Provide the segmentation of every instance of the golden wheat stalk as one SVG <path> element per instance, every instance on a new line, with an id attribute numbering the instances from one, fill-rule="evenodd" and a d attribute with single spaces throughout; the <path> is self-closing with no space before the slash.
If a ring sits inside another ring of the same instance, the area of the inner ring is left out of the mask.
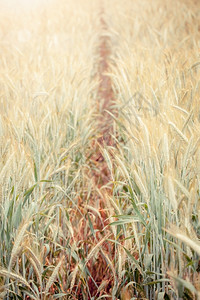
<path id="1" fill-rule="evenodd" d="M 1 268 L 0 269 L 0 275 L 4 277 L 9 278 L 13 280 L 15 280 L 23 284 L 29 288 L 31 289 L 30 285 L 29 284 L 26 280 L 25 278 L 20 275 L 13 272 L 11 272 L 5 269 Z"/>
<path id="2" fill-rule="evenodd" d="M 47 285 L 46 283 L 46 287 L 44 293 L 46 299 L 48 292 L 50 288 L 54 282 L 58 275 L 59 270 L 62 264 L 65 257 L 64 255 L 63 255 L 60 260 L 56 267 L 55 267 L 53 272 L 48 280 Z"/>
<path id="3" fill-rule="evenodd" d="M 19 252 L 21 248 L 21 243 L 24 238 L 24 237 L 27 227 L 32 223 L 28 220 L 26 220 L 21 223 L 24 224 L 20 227 L 17 233 L 15 240 L 14 245 L 12 249 L 9 265 L 8 269 L 11 270 L 13 267 L 15 263 L 18 256 Z"/>

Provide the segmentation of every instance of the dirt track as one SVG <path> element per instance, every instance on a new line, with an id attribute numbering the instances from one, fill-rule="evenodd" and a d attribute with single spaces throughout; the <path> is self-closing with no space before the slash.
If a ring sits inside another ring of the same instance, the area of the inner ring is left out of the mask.
<path id="1" fill-rule="evenodd" d="M 103 5 L 101 5 L 100 12 L 100 19 L 101 33 L 99 39 L 99 44 L 97 50 L 97 56 L 99 57 L 99 61 L 96 75 L 99 81 L 99 84 L 97 96 L 97 108 L 98 138 L 92 141 L 92 150 L 93 154 L 90 158 L 91 173 L 88 178 L 94 182 L 93 193 L 89 203 L 93 207 L 99 211 L 100 217 L 97 214 L 92 227 L 97 230 L 96 237 L 91 238 L 91 243 L 96 245 L 103 240 L 105 236 L 110 237 L 113 235 L 110 229 L 106 228 L 109 223 L 107 212 L 107 198 L 112 192 L 112 183 L 110 171 L 104 157 L 103 150 L 113 145 L 112 135 L 113 131 L 113 119 L 109 113 L 115 114 L 112 107 L 114 99 L 114 97 L 111 80 L 108 74 L 109 70 L 110 57 L 112 53 L 111 45 L 111 41 L 108 34 L 109 30 L 104 18 L 104 10 Z M 101 245 L 101 249 L 99 253 L 98 258 L 95 264 L 93 264 L 92 259 L 88 262 L 88 266 L 91 276 L 88 284 L 91 296 L 100 296 L 104 293 L 111 294 L 114 284 L 114 275 L 112 270 L 108 267 L 108 262 L 106 261 L 106 257 L 110 259 L 111 263 L 114 256 L 114 247 L 105 241 Z M 100 285 L 103 281 L 105 285 L 104 287 L 99 293 L 96 284 Z M 85 223 L 83 223 L 80 230 L 84 232 Z M 91 232 L 87 232 L 86 240 L 91 234 Z M 80 293 L 80 300 L 81 296 L 81 290 Z"/>

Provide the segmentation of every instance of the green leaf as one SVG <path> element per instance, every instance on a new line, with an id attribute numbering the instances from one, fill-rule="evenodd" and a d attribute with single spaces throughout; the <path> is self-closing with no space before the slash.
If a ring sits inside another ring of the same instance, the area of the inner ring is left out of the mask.
<path id="1" fill-rule="evenodd" d="M 115 221 L 109 224 L 112 225 L 123 225 L 129 223 L 136 222 L 140 222 L 140 220 L 134 216 L 130 215 L 118 215 L 113 217 L 116 217 L 120 220 Z"/>
<path id="2" fill-rule="evenodd" d="M 95 238 L 95 234 L 93 226 L 90 218 L 89 213 L 87 213 L 88 220 L 89 222 L 89 226 L 92 233 Z"/>
<path id="3" fill-rule="evenodd" d="M 29 197 L 32 193 L 34 189 L 37 185 L 37 183 L 35 184 L 34 185 L 24 192 L 24 198 L 25 196 L 23 204 L 24 205 Z"/>
<path id="4" fill-rule="evenodd" d="M 25 295 L 30 297 L 30 299 L 37 300 L 38 300 L 38 298 L 25 288 L 23 287 L 19 287 L 20 291 L 24 293 Z"/>
<path id="5" fill-rule="evenodd" d="M 140 222 L 145 226 L 146 226 L 146 222 L 139 210 L 134 200 L 134 195 L 131 188 L 128 186 L 130 195 L 131 195 L 130 199 L 134 209 L 134 211 L 136 214 Z"/>
<path id="6" fill-rule="evenodd" d="M 62 293 L 58 293 L 60 294 L 53 295 L 53 299 L 63 299 L 61 298 L 65 296 L 68 294 Z"/>
<path id="7" fill-rule="evenodd" d="M 52 183 L 54 181 L 50 180 L 40 180 L 40 182 L 45 183 Z"/>
<path id="8" fill-rule="evenodd" d="M 177 277 L 175 276 L 170 272 L 168 273 L 170 277 L 174 279 L 178 286 L 181 286 L 187 289 L 193 293 L 196 293 L 194 294 L 198 295 L 198 292 L 194 286 L 190 282 L 183 279 L 177 276 Z"/>
<path id="9" fill-rule="evenodd" d="M 165 292 L 159 292 L 157 298 L 157 300 L 161 300 L 165 299 Z"/>
<path id="10" fill-rule="evenodd" d="M 144 273 L 140 265 L 139 264 L 139 263 L 134 257 L 126 248 L 122 246 L 130 259 L 134 262 L 137 268 L 141 275 L 142 274 L 144 277 Z"/>
<path id="11" fill-rule="evenodd" d="M 169 279 L 163 278 L 165 279 L 161 279 L 153 281 L 146 283 L 143 284 L 144 286 L 157 284 L 158 283 L 167 282 L 171 282 L 171 280 Z"/>
<path id="12" fill-rule="evenodd" d="M 34 172 L 35 182 L 38 182 L 38 178 L 37 169 L 36 163 L 34 161 Z"/>
<path id="13" fill-rule="evenodd" d="M 22 205 L 21 201 L 18 205 L 17 203 L 17 209 L 14 214 L 13 219 L 13 226 L 17 229 L 22 219 Z"/>

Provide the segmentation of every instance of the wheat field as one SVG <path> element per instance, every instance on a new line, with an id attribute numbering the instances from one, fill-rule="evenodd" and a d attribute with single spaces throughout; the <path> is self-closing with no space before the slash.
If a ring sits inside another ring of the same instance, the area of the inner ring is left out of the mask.
<path id="1" fill-rule="evenodd" d="M 0 299 L 92 299 L 123 299 L 200 299 L 200 104 L 200 2 L 195 0 L 123 0 L 84 0 L 39 0 L 35 1 L 17 0 L 0 0 L 0 157 Z M 107 100 L 107 106 L 102 105 Z"/>

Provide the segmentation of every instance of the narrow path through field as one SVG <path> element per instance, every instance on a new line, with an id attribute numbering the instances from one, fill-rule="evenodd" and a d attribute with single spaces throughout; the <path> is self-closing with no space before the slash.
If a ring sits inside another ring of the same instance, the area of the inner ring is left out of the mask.
<path id="1" fill-rule="evenodd" d="M 113 119 L 111 114 L 115 114 L 113 107 L 114 99 L 114 94 L 111 79 L 108 73 L 109 69 L 110 57 L 112 53 L 111 42 L 108 25 L 105 20 L 105 13 L 104 8 L 102 3 L 100 13 L 100 18 L 101 32 L 98 51 L 99 58 L 98 75 L 99 81 L 100 81 L 98 89 L 97 100 L 98 113 L 99 117 L 97 121 L 98 123 L 99 135 L 97 149 L 95 157 L 98 165 L 96 165 L 98 170 L 99 184 L 99 188 L 108 184 L 111 179 L 109 174 L 109 170 L 107 165 L 102 154 L 102 150 L 107 146 L 113 146 L 112 133 L 113 135 Z"/>
<path id="2" fill-rule="evenodd" d="M 85 201 L 88 204 L 81 203 L 79 208 L 84 210 L 85 218 L 77 230 L 76 239 L 83 242 L 85 257 L 90 257 L 87 261 L 87 267 L 89 276 L 86 293 L 89 299 L 94 299 L 106 295 L 112 295 L 112 291 L 116 281 L 116 276 L 114 266 L 114 259 L 115 253 L 114 244 L 107 241 L 108 237 L 113 239 L 113 233 L 109 226 L 108 199 L 112 192 L 112 177 L 105 158 L 104 151 L 113 146 L 113 119 L 111 114 L 114 114 L 113 106 L 114 96 L 111 79 L 108 73 L 109 71 L 110 58 L 112 53 L 111 40 L 109 33 L 109 29 L 105 19 L 106 15 L 102 2 L 100 2 L 99 21 L 100 26 L 99 31 L 99 42 L 96 50 L 96 54 L 98 58 L 98 64 L 96 76 L 99 82 L 97 89 L 97 95 L 95 104 L 97 119 L 95 120 L 97 127 L 97 133 L 91 143 L 91 147 L 88 151 L 88 163 L 90 167 L 88 174 L 88 183 L 91 182 L 92 186 L 92 191 Z M 79 300 L 85 299 L 82 295 L 81 283 L 79 280 L 78 285 L 74 285 L 73 289 Z M 91 252 L 95 250 L 94 255 L 90 256 Z"/>
<path id="3" fill-rule="evenodd" d="M 99 55 L 100 55 L 99 68 L 99 73 L 100 83 L 98 93 L 99 107 L 101 116 L 100 117 L 100 127 L 102 128 L 103 138 L 104 142 L 108 144 L 112 143 L 110 138 L 112 131 L 112 118 L 109 112 L 113 112 L 112 104 L 114 100 L 114 96 L 111 79 L 107 73 L 109 70 L 109 61 L 111 53 L 111 43 L 108 26 L 105 20 L 104 14 L 105 15 L 104 9 L 102 6 L 101 11 L 101 16 L 100 20 L 101 24 L 102 34 L 100 38 Z"/>
<path id="4" fill-rule="evenodd" d="M 108 146 L 113 146 L 113 141 L 112 137 L 113 131 L 113 119 L 110 113 L 114 114 L 114 111 L 112 107 L 114 100 L 114 94 L 110 77 L 108 74 L 110 57 L 112 53 L 111 44 L 111 40 L 109 36 L 109 29 L 105 19 L 105 12 L 102 4 L 101 3 L 100 18 L 101 31 L 97 53 L 99 58 L 98 71 L 97 75 L 100 83 L 99 84 L 97 96 L 97 111 L 98 117 L 97 121 L 98 125 L 98 138 L 94 140 L 94 153 L 91 158 L 92 171 L 92 175 L 94 182 L 94 192 L 92 197 L 90 200 L 90 205 L 97 209 L 101 217 L 97 215 L 93 224 L 92 225 L 97 232 L 96 238 L 93 242 L 93 247 L 98 244 L 101 244 L 97 260 L 95 264 L 88 262 L 88 268 L 91 275 L 91 279 L 89 282 L 89 290 L 92 297 L 97 297 L 107 294 L 111 295 L 115 279 L 114 269 L 112 266 L 114 254 L 114 246 L 106 241 L 102 243 L 102 240 L 106 237 L 111 237 L 112 233 L 109 227 L 106 227 L 109 223 L 107 212 L 107 197 L 112 193 L 112 186 L 111 175 L 103 153 L 104 149 L 108 149 Z M 104 287 L 98 291 L 98 287 L 102 285 L 103 283 Z"/>

